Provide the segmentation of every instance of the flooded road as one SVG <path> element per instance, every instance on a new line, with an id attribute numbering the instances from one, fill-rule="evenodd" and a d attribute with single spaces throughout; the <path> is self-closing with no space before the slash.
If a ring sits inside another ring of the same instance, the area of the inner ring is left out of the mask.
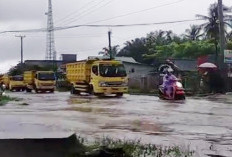
<path id="1" fill-rule="evenodd" d="M 37 137 L 50 136 L 54 136 L 58 134 L 70 132 L 76 132 L 76 134 L 89 139 L 95 139 L 108 136 L 114 138 L 140 140 L 145 143 L 150 143 L 168 146 L 180 146 L 184 149 L 190 149 L 196 151 L 195 156 L 205 156 L 209 154 L 221 155 L 231 157 L 232 155 L 232 95 L 222 95 L 210 96 L 206 98 L 189 98 L 185 101 L 173 102 L 164 101 L 154 96 L 146 96 L 126 95 L 122 98 L 99 98 L 92 96 L 73 96 L 66 92 L 57 92 L 53 94 L 6 93 L 13 97 L 23 98 L 23 101 L 10 102 L 9 104 L 0 107 L 0 138 L 15 137 L 19 138 L 37 136 Z"/>

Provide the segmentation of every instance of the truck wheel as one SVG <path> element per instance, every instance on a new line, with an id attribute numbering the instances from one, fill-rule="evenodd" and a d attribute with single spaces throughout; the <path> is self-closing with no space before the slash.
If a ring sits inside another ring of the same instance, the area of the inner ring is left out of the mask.
<path id="1" fill-rule="evenodd" d="M 54 93 L 54 89 L 52 89 L 51 88 L 50 93 Z"/>
<path id="2" fill-rule="evenodd" d="M 88 93 L 91 94 L 93 94 L 94 90 L 93 91 L 93 86 L 91 84 L 88 89 Z"/>
<path id="3" fill-rule="evenodd" d="M 76 90 L 75 89 L 73 86 L 71 89 L 71 94 L 78 94 L 80 93 Z"/>
<path id="4" fill-rule="evenodd" d="M 39 91 L 36 87 L 35 92 L 38 93 L 39 93 Z"/>
<path id="5" fill-rule="evenodd" d="M 31 92 L 32 90 L 28 88 L 26 88 L 26 92 Z"/>
<path id="6" fill-rule="evenodd" d="M 123 93 L 118 93 L 117 92 L 116 97 L 122 97 L 123 95 Z"/>

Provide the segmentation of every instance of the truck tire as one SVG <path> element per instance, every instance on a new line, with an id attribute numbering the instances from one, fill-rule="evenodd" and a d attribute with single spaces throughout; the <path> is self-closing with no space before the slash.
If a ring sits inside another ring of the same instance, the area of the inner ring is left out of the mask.
<path id="1" fill-rule="evenodd" d="M 89 85 L 88 92 L 89 94 L 93 94 L 94 93 L 93 86 L 91 85 Z"/>
<path id="2" fill-rule="evenodd" d="M 52 89 L 51 88 L 50 93 L 54 93 L 54 89 Z"/>
<path id="3" fill-rule="evenodd" d="M 13 88 L 9 88 L 9 89 L 12 93 L 14 90 Z"/>
<path id="4" fill-rule="evenodd" d="M 36 87 L 35 92 L 38 93 L 39 93 L 39 91 Z"/>
<path id="5" fill-rule="evenodd" d="M 28 88 L 26 88 L 26 92 L 31 92 L 32 90 Z"/>
<path id="6" fill-rule="evenodd" d="M 72 85 L 71 92 L 71 94 L 80 94 L 80 92 L 76 90 L 75 89 Z"/>
<path id="7" fill-rule="evenodd" d="M 123 95 L 123 93 L 118 93 L 117 92 L 116 97 L 122 97 Z"/>

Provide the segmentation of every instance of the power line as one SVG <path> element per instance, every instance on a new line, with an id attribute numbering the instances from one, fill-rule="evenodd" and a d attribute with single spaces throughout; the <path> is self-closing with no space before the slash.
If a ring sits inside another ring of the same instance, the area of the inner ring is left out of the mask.
<path id="1" fill-rule="evenodd" d="M 56 27 L 55 30 L 62 30 L 75 28 L 80 27 L 108 27 L 106 28 L 113 27 L 128 27 L 143 26 L 158 25 L 169 24 L 178 23 L 189 22 L 196 21 L 200 21 L 204 19 L 193 19 L 191 20 L 183 20 L 173 21 L 163 22 L 149 23 L 133 24 L 129 24 L 113 25 L 78 25 L 63 27 Z"/>
<path id="2" fill-rule="evenodd" d="M 73 12 L 71 12 L 67 15 L 62 18 L 60 18 L 58 23 L 62 22 L 71 16 L 77 13 L 81 10 L 82 10 L 87 7 L 90 6 L 88 5 L 92 3 L 97 0 L 93 0 L 80 7 L 75 11 Z M 59 20 L 58 19 L 54 21 L 56 22 L 55 23 Z M 79 10 L 79 8 L 80 8 L 80 9 Z"/>
<path id="3" fill-rule="evenodd" d="M 19 33 L 23 32 L 27 33 L 38 32 L 46 32 L 47 30 L 47 28 L 42 28 L 38 29 L 34 29 L 22 30 L 18 30 L 8 31 L 4 31 L 0 32 L 0 34 L 9 33 Z"/>
<path id="4" fill-rule="evenodd" d="M 144 12 L 155 9 L 171 5 L 179 3 L 183 1 L 186 1 L 184 0 L 178 0 L 178 1 L 170 3 L 167 3 L 162 5 L 156 6 L 149 8 L 138 11 L 132 12 L 125 14 L 119 15 L 114 17 L 101 20 L 90 22 L 84 24 L 91 24 L 101 22 L 112 20 L 114 19 L 123 17 L 131 15 L 136 14 L 143 12 Z"/>
<path id="5" fill-rule="evenodd" d="M 56 35 L 56 38 L 78 38 L 93 37 L 99 37 L 103 35 L 105 35 L 105 33 L 95 33 L 93 34 L 82 34 L 68 35 Z M 39 37 L 43 38 L 46 36 L 44 35 L 37 35 L 39 36 L 33 35 L 27 35 L 27 37 L 32 38 L 38 38 L 36 37 L 41 38 Z"/>
<path id="6" fill-rule="evenodd" d="M 94 35 L 96 36 L 92 35 L 90 36 L 56 36 L 57 39 L 62 38 L 93 38 L 100 37 L 100 35 Z M 46 36 L 27 36 L 30 38 L 43 38 Z"/>
<path id="7" fill-rule="evenodd" d="M 62 27 L 54 27 L 54 31 L 65 30 L 74 28 L 83 27 L 97 27 L 95 28 L 105 27 L 109 28 L 110 27 L 128 27 L 145 26 L 157 25 L 172 24 L 177 23 L 190 22 L 197 21 L 201 21 L 204 19 L 188 19 L 190 20 L 185 20 L 171 21 L 161 22 L 149 23 L 133 24 L 126 24 L 110 25 L 86 25 L 88 24 L 84 25 L 77 25 Z M 22 30 L 10 31 L 6 31 L 0 32 L 0 34 L 6 33 L 10 33 L 27 32 L 46 32 L 46 29 L 45 31 L 42 27 L 42 29 L 38 29 Z"/>
<path id="8" fill-rule="evenodd" d="M 88 8 L 83 10 L 82 8 L 83 11 L 81 12 L 79 11 L 79 15 L 76 17 L 72 17 L 64 19 L 62 23 L 66 23 L 82 15 L 83 14 L 84 14 L 93 8 L 99 5 L 103 2 L 107 0 L 102 0 L 96 4 L 92 6 L 89 7 L 91 8 L 86 7 Z M 78 11 L 74 14 L 74 16 L 77 12 L 78 14 Z M 92 2 L 93 2 L 93 1 L 92 0 Z"/>
<path id="9" fill-rule="evenodd" d="M 139 13 L 144 12 L 155 9 L 171 5 L 179 3 L 183 1 L 186 1 L 184 0 L 178 0 L 178 1 L 170 3 L 167 3 L 162 5 L 156 6 L 149 8 L 138 11 L 132 12 L 125 14 L 119 15 L 114 17 L 101 20 L 90 22 L 84 24 L 91 24 L 101 22 L 112 20 L 114 19 L 123 17 Z M 72 21 L 70 22 L 72 23 L 76 21 L 76 20 Z"/>
<path id="10" fill-rule="evenodd" d="M 98 7 L 94 9 L 93 7 L 93 9 L 88 11 L 88 10 L 85 12 L 84 12 L 78 16 L 72 19 L 69 20 L 71 21 L 67 21 L 66 24 L 67 25 L 79 20 L 80 19 L 86 16 L 87 15 L 91 14 L 100 9 L 101 8 L 102 8 L 108 5 L 114 1 L 115 0 L 111 0 L 101 6 Z M 99 5 L 100 3 L 106 1 L 104 0 L 100 2 L 96 5 L 94 7 Z"/>

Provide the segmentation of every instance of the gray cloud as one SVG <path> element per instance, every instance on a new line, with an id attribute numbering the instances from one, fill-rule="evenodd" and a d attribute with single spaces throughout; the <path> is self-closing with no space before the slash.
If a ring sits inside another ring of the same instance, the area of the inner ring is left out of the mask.
<path id="1" fill-rule="evenodd" d="M 126 14 L 161 5 L 176 2 L 173 0 L 145 0 L 141 1 L 137 0 L 59 0 L 53 0 L 53 8 L 55 25 L 61 26 L 87 23 L 100 20 L 107 19 L 121 15 Z M 46 18 L 45 13 L 47 10 L 47 4 L 48 0 L 0 0 L 0 31 L 8 30 L 38 28 L 46 27 Z M 168 21 L 188 19 L 194 19 L 196 14 L 207 14 L 207 10 L 210 4 L 217 0 L 184 0 L 182 2 L 167 6 L 149 10 L 148 11 L 121 17 L 95 24 L 121 24 L 142 23 L 146 23 Z M 108 46 L 107 32 L 110 28 L 77 28 L 75 29 L 66 30 L 55 32 L 56 49 L 59 54 L 64 53 L 77 53 L 80 60 L 90 55 L 96 55 L 104 47 Z M 125 41 L 138 37 L 146 36 L 147 33 L 160 29 L 167 30 L 172 30 L 176 33 L 181 34 L 192 23 L 186 23 L 140 27 L 111 28 L 112 29 L 113 33 L 112 41 L 113 45 L 120 45 L 122 46 Z M 27 36 L 24 40 L 24 47 L 25 59 L 44 59 L 46 47 L 46 33 L 21 33 Z M 0 54 L 2 55 L 0 58 L 0 62 L 4 62 L 9 61 L 17 63 L 20 59 L 20 43 L 19 39 L 14 37 L 15 34 L 0 34 Z M 227 5 L 232 6 L 231 0 L 222 0 Z M 0 69 L 6 69 L 8 64 L 0 64 L 0 66 L 6 66 L 6 68 L 0 67 Z"/>

